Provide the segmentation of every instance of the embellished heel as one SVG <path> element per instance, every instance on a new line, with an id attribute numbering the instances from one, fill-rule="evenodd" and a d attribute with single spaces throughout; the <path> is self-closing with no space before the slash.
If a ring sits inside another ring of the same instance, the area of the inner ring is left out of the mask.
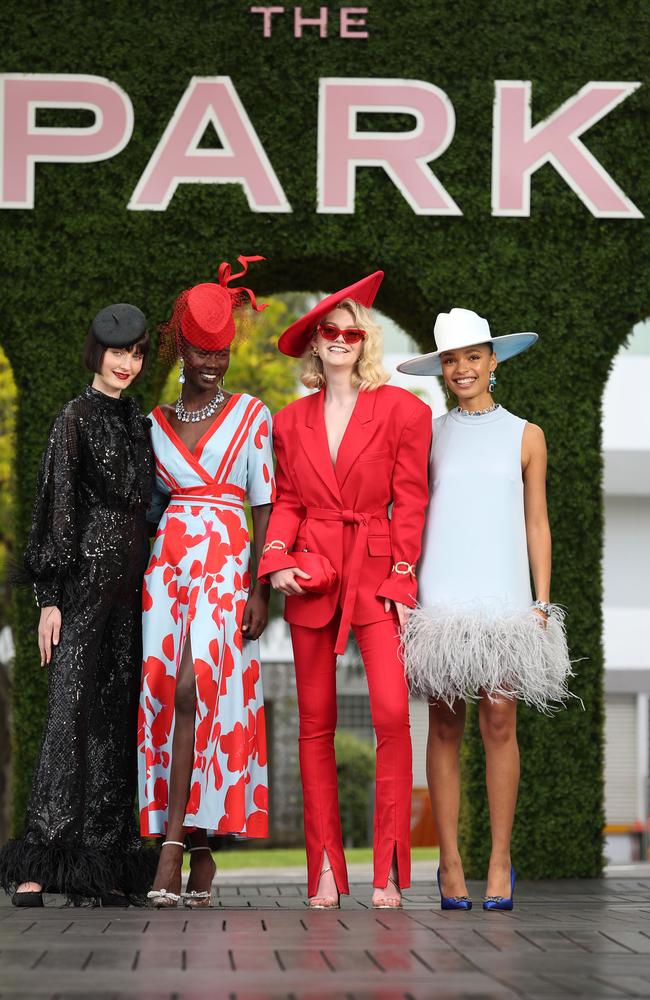
<path id="1" fill-rule="evenodd" d="M 438 888 L 440 893 L 441 905 L 441 910 L 463 910 L 468 911 L 472 909 L 472 901 L 470 897 L 466 896 L 457 896 L 447 897 L 442 893 L 440 871 L 438 867 L 437 874 L 437 880 Z"/>
<path id="2" fill-rule="evenodd" d="M 181 894 L 183 906 L 190 909 L 209 908 L 213 907 L 211 887 L 206 891 L 196 891 L 192 890 Z M 190 853 L 197 851 L 211 851 L 207 845 L 198 847 L 190 848 Z M 215 876 L 217 870 L 215 864 Z"/>
<path id="3" fill-rule="evenodd" d="M 516 881 L 515 869 L 511 866 L 510 875 L 511 893 L 510 897 L 494 896 L 488 896 L 484 898 L 483 905 L 483 909 L 487 911 L 491 910 L 512 911 L 514 907 L 513 899 Z"/>
<path id="4" fill-rule="evenodd" d="M 147 893 L 147 897 L 153 907 L 157 909 L 164 908 L 175 908 L 182 897 L 163 888 L 158 890 L 152 890 Z M 164 841 L 162 847 L 170 845 L 184 847 L 184 843 L 175 841 Z"/>
<path id="5" fill-rule="evenodd" d="M 177 894 L 170 892 L 165 889 L 159 890 L 152 890 L 148 892 L 147 897 L 151 902 L 152 906 L 157 909 L 164 908 L 172 908 L 176 907 L 181 897 Z"/>

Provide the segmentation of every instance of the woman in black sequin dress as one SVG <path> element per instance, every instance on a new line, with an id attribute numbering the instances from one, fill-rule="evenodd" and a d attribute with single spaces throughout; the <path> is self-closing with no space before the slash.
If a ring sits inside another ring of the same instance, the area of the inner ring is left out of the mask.
<path id="1" fill-rule="evenodd" d="M 52 427 L 40 471 L 32 527 L 24 561 L 41 611 L 39 638 L 42 665 L 48 664 L 48 711 L 22 838 L 7 843 L 0 853 L 0 885 L 12 892 L 14 905 L 42 906 L 42 891 L 62 893 L 71 898 L 93 897 L 108 905 L 124 905 L 150 888 L 157 855 L 141 848 L 135 820 L 137 706 L 141 665 L 141 583 L 148 555 L 145 515 L 152 494 L 153 460 L 146 421 L 133 398 L 121 398 L 121 391 L 139 376 L 148 348 L 145 317 L 135 306 L 120 304 L 100 311 L 89 330 L 84 361 L 96 373 L 93 383 L 61 410 Z"/>

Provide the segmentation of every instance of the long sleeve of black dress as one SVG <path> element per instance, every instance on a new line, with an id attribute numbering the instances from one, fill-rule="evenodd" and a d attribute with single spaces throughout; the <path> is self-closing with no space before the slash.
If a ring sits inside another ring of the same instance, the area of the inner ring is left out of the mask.
<path id="1" fill-rule="evenodd" d="M 25 555 L 25 566 L 33 581 L 38 607 L 60 606 L 64 582 L 68 580 L 76 560 L 78 547 L 76 486 L 79 467 L 79 429 L 76 408 L 73 402 L 64 408 L 53 423 L 39 473 L 31 530 Z"/>
<path id="2" fill-rule="evenodd" d="M 47 672 L 49 705 L 23 835 L 0 850 L 0 884 L 8 891 L 23 881 L 34 881 L 70 897 L 101 897 L 115 888 L 137 897 L 149 889 L 156 859 L 151 851 L 142 850 L 135 821 L 137 707 L 142 661 L 141 624 L 141 586 L 148 555 L 146 512 L 151 500 L 154 469 L 148 421 L 142 416 L 134 400 L 110 397 L 90 387 L 65 406 L 52 425 L 38 478 L 37 495 L 25 562 L 40 607 L 57 605 L 62 615 L 61 635 Z M 39 656 L 35 636 L 34 655 Z"/>

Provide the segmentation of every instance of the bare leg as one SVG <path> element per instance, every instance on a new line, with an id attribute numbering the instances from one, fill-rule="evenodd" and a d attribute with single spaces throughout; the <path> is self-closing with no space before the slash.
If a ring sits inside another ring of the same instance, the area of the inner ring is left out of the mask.
<path id="1" fill-rule="evenodd" d="M 453 710 L 440 701 L 429 705 L 429 728 L 427 746 L 427 778 L 432 808 L 439 836 L 440 852 L 440 876 L 444 896 L 464 896 L 468 895 L 458 845 L 458 823 L 460 803 L 460 748 L 465 725 L 466 707 L 464 702 L 456 701 Z"/>
<path id="2" fill-rule="evenodd" d="M 189 634 L 183 650 L 177 677 L 174 708 L 174 732 L 172 746 L 167 833 L 164 840 L 182 842 L 184 838 L 184 820 L 189 793 L 194 751 L 194 736 L 196 701 L 195 677 Z M 182 847 L 170 845 L 162 849 L 153 885 L 154 889 L 164 889 L 180 895 L 183 852 Z"/>
<path id="3" fill-rule="evenodd" d="M 494 702 L 483 696 L 479 706 L 479 720 L 486 758 L 486 780 L 490 817 L 492 844 L 488 873 L 486 895 L 510 897 L 510 842 L 517 797 L 520 770 L 516 728 L 517 703 L 515 699 L 500 698 Z"/>

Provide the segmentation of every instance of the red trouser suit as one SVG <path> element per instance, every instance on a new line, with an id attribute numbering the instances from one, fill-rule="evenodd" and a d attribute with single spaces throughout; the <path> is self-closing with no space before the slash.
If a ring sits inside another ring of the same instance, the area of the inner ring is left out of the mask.
<path id="1" fill-rule="evenodd" d="M 296 401 L 277 414 L 274 423 L 278 494 L 267 534 L 267 547 L 259 568 L 259 578 L 295 564 L 292 548 L 325 554 L 337 572 L 337 585 L 327 593 L 286 598 L 285 617 L 291 626 L 300 719 L 300 757 L 308 870 L 308 895 L 316 894 L 325 849 L 340 892 L 349 892 L 341 832 L 334 744 L 336 721 L 336 654 L 344 651 L 350 626 L 357 640 L 366 670 L 377 749 L 374 850 L 374 886 L 385 887 L 392 858 L 396 854 L 400 887 L 410 885 L 411 749 L 407 690 L 400 657 L 398 627 L 394 610 L 384 611 L 384 598 L 414 606 L 416 594 L 415 565 L 419 556 L 428 492 L 428 462 L 431 432 L 431 410 L 411 393 L 384 385 L 377 390 L 360 392 L 334 467 L 328 449 L 323 412 L 323 391 Z"/>

